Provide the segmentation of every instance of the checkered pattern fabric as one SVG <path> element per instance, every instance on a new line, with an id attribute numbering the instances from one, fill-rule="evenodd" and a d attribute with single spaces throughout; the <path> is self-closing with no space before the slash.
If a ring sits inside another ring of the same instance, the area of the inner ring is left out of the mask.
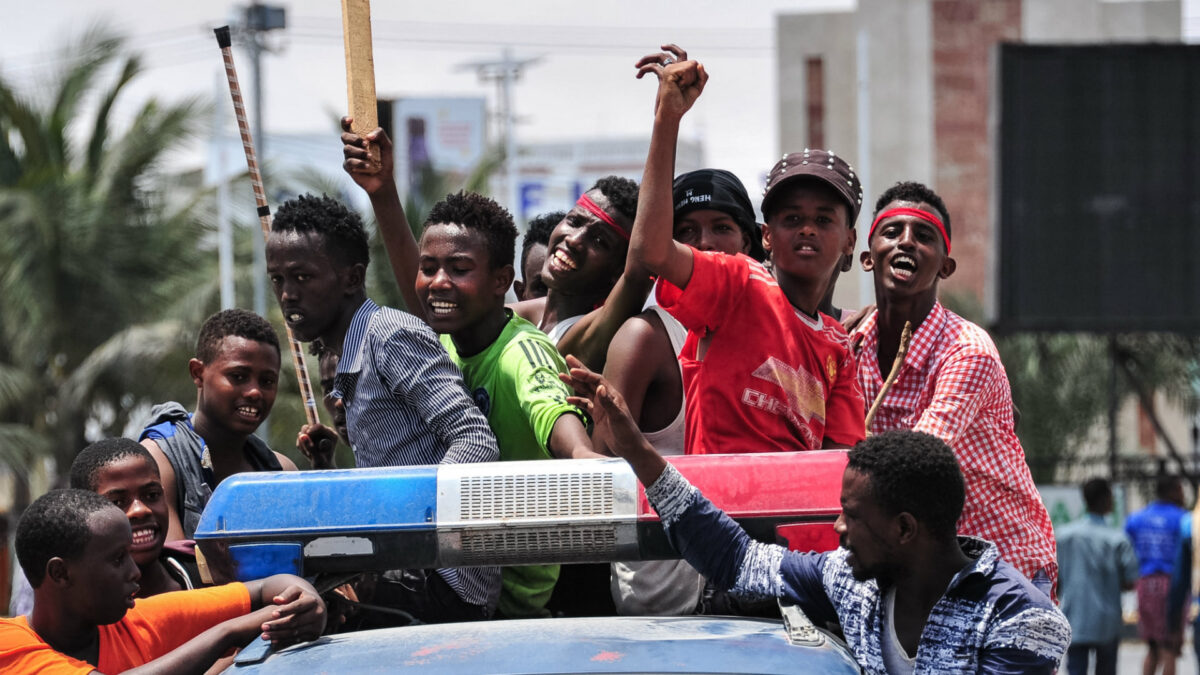
<path id="1" fill-rule="evenodd" d="M 878 410 L 869 430 L 872 434 L 894 429 L 910 429 L 938 436 L 954 450 L 966 479 L 966 504 L 958 525 L 959 534 L 979 537 L 995 542 L 1004 558 L 1029 578 L 1042 568 L 1055 583 L 1057 579 L 1056 549 L 1051 521 L 1035 485 L 1014 428 L 1010 385 L 992 340 L 983 329 L 937 304 L 915 332 L 901 372 Z M 872 313 L 855 331 L 862 336 L 858 375 L 867 402 L 874 401 L 884 383 L 877 357 L 877 313 Z"/>

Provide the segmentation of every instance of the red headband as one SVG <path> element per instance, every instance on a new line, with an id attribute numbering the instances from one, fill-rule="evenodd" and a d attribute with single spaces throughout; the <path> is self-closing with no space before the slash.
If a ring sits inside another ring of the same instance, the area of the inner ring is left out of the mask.
<path id="1" fill-rule="evenodd" d="M 942 222 L 937 216 L 930 212 L 921 209 L 907 208 L 901 208 L 890 209 L 882 212 L 876 217 L 872 224 L 868 234 L 868 242 L 869 242 L 877 226 L 883 220 L 895 216 L 912 216 L 928 222 L 936 227 L 941 234 L 946 244 L 948 255 L 950 252 L 951 244 L 950 239 Z"/>
<path id="2" fill-rule="evenodd" d="M 630 239 L 630 233 L 616 222 L 615 219 L 597 205 L 585 194 L 579 197 L 576 204 L 583 207 L 612 228 L 618 234 L 627 241 Z"/>

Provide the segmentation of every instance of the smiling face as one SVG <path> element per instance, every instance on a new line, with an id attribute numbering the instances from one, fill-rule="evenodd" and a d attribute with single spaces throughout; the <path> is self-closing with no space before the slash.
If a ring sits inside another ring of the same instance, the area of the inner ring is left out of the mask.
<path id="1" fill-rule="evenodd" d="M 702 251 L 717 251 L 728 254 L 745 253 L 749 251 L 750 243 L 748 237 L 729 214 L 713 209 L 698 209 L 688 212 L 676 220 L 674 227 L 674 239 Z"/>
<path id="2" fill-rule="evenodd" d="M 550 234 L 546 261 L 542 270 L 542 279 L 548 288 L 570 294 L 607 294 L 623 271 L 628 242 L 603 221 L 582 206 L 576 205 Z M 609 201 L 599 189 L 593 189 L 584 194 L 628 231 L 633 226 L 612 207 Z"/>
<path id="3" fill-rule="evenodd" d="M 807 284 L 826 283 L 845 255 L 853 253 L 855 233 L 848 225 L 848 207 L 843 199 L 830 187 L 814 180 L 798 179 L 775 188 L 782 191 L 773 200 L 772 213 L 763 228 L 763 245 L 769 252 L 777 274 L 785 274 Z"/>
<path id="4" fill-rule="evenodd" d="M 106 498 L 125 513 L 132 530 L 131 556 L 140 568 L 157 561 L 166 537 L 168 518 L 168 510 L 156 464 L 139 455 L 130 455 L 109 463 L 96 471 L 94 491 Z"/>
<path id="5" fill-rule="evenodd" d="M 453 336 L 473 332 L 481 322 L 503 311 L 504 296 L 512 281 L 513 271 L 511 266 L 505 265 L 492 269 L 485 236 L 479 231 L 456 224 L 437 223 L 427 226 L 421 239 L 419 265 L 415 284 L 417 295 L 424 304 L 428 323 L 434 331 Z"/>
<path id="6" fill-rule="evenodd" d="M 848 467 L 844 472 L 841 497 L 842 512 L 835 524 L 835 531 L 839 534 L 840 546 L 850 551 L 846 559 L 856 580 L 878 579 L 881 584 L 886 584 L 892 579 L 897 568 L 894 543 L 897 518 L 886 513 L 873 497 L 869 476 Z"/>
<path id="7" fill-rule="evenodd" d="M 281 307 L 285 321 L 292 330 L 296 339 L 306 343 L 322 337 L 327 343 L 340 344 L 340 339 L 330 341 L 329 336 L 338 331 L 348 303 L 353 304 L 349 311 L 351 315 L 361 302 L 357 294 L 361 292 L 365 269 L 362 265 L 341 266 L 327 253 L 323 235 L 311 232 L 277 231 L 270 234 L 266 247 L 267 269 L 274 293 Z"/>
<path id="8" fill-rule="evenodd" d="M 216 356 L 207 364 L 193 358 L 188 365 L 198 391 L 197 414 L 202 415 L 209 424 L 216 425 L 236 435 L 247 435 L 254 432 L 270 412 L 276 397 L 280 365 L 280 355 L 273 345 L 231 335 L 223 338 Z"/>
<path id="9" fill-rule="evenodd" d="M 896 215 L 879 222 L 876 226 L 869 242 L 869 249 L 861 254 L 860 259 L 864 270 L 873 272 L 877 295 L 892 298 L 936 295 L 938 280 L 949 277 L 955 269 L 955 261 L 948 256 L 946 244 L 936 226 L 916 216 L 908 215 Z M 928 203 L 897 200 L 889 203 L 880 212 L 898 208 L 920 209 L 938 215 L 938 211 Z"/>
<path id="10" fill-rule="evenodd" d="M 88 521 L 90 537 L 78 559 L 65 561 L 70 586 L 69 594 L 72 599 L 72 610 L 81 620 L 98 625 L 107 625 L 119 621 L 134 604 L 134 597 L 139 589 L 140 572 L 130 553 L 132 539 L 130 522 L 118 508 L 106 508 L 92 514 Z"/>

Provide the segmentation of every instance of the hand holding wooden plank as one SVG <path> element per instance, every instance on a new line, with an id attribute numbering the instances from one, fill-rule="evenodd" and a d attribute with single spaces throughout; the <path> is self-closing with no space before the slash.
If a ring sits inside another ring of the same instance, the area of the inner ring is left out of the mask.
<path id="1" fill-rule="evenodd" d="M 348 115 L 352 118 L 351 131 L 364 138 L 370 132 L 379 126 L 375 85 L 369 0 L 342 0 L 343 26 L 347 75 Z M 378 171 L 380 164 L 380 150 L 368 141 L 367 147 L 373 171 Z"/>

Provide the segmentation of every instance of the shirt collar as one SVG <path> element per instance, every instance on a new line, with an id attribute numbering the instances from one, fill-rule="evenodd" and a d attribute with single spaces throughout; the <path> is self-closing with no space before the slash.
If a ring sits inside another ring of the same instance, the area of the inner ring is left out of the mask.
<path id="1" fill-rule="evenodd" d="M 951 581 L 947 590 L 954 588 L 972 576 L 977 575 L 989 576 L 994 573 L 1000 558 L 998 549 L 994 543 L 980 538 L 965 536 L 959 536 L 958 541 L 963 553 L 975 561 L 961 571 Z"/>
<path id="2" fill-rule="evenodd" d="M 361 370 L 361 363 L 362 343 L 370 320 L 381 308 L 368 297 L 355 313 L 343 341 L 341 357 L 336 370 L 337 374 L 355 373 Z"/>

